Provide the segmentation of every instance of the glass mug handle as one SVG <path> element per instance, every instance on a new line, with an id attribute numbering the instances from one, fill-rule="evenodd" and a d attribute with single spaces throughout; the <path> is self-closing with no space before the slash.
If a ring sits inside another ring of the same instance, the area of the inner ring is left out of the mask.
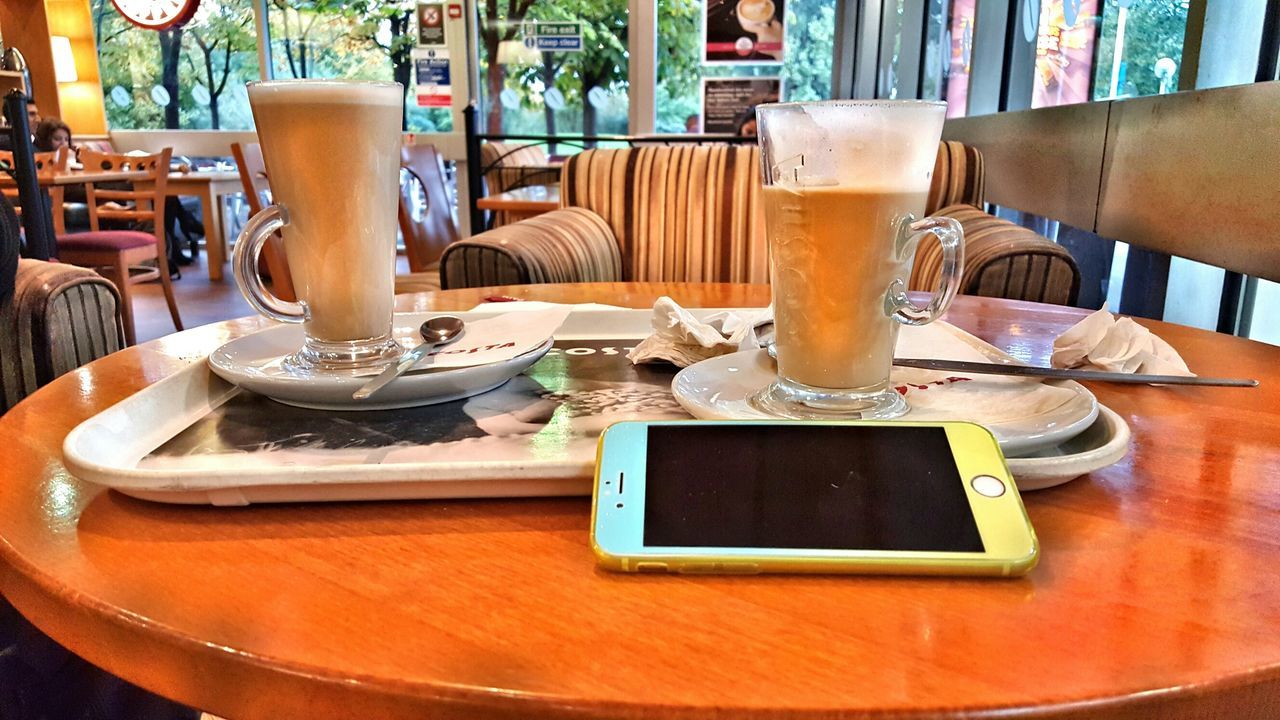
<path id="1" fill-rule="evenodd" d="M 918 240 L 925 234 L 932 234 L 938 239 L 942 247 L 942 260 L 940 283 L 926 306 L 920 307 L 911 302 L 906 293 L 903 279 L 896 279 L 891 285 L 886 296 L 886 311 L 896 320 L 907 325 L 925 325 L 937 319 L 945 312 L 959 289 L 964 258 L 963 228 L 955 219 L 944 217 L 929 217 L 915 222 L 903 222 L 899 229 L 899 248 L 906 249 L 914 248 Z"/>
<path id="2" fill-rule="evenodd" d="M 309 319 L 309 313 L 305 302 L 291 302 L 282 300 L 269 292 L 258 273 L 259 260 L 264 243 L 275 233 L 289 223 L 289 213 L 283 205 L 276 204 L 267 207 L 248 221 L 239 236 L 233 251 L 232 268 L 237 282 L 244 297 L 255 310 L 266 317 L 285 323 L 302 323 Z"/>

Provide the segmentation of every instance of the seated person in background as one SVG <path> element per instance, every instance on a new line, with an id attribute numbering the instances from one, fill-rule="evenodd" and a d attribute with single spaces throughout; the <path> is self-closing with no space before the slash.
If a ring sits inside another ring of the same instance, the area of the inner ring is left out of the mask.
<path id="1" fill-rule="evenodd" d="M 34 144 L 37 151 L 47 152 L 57 150 L 63 147 L 67 147 L 74 151 L 72 140 L 71 130 L 67 124 L 56 118 L 50 118 L 40 122 L 34 129 Z"/>
<path id="2" fill-rule="evenodd" d="M 11 124 L 9 120 L 7 108 L 3 108 L 4 126 L 0 132 L 0 150 L 11 151 L 13 147 L 12 139 L 10 134 Z M 40 122 L 41 118 L 37 104 L 32 102 L 28 104 L 27 109 L 29 128 L 33 131 Z M 4 107 L 1 102 L 0 107 Z"/>
<path id="3" fill-rule="evenodd" d="M 47 118 L 33 126 L 33 144 L 37 152 L 51 152 L 66 146 L 72 154 L 71 161 L 75 159 L 76 148 L 72 145 L 72 136 L 70 127 L 58 118 Z M 83 185 L 74 184 L 64 188 L 63 193 L 65 221 L 69 231 L 88 230 L 88 210 L 82 205 L 88 201 Z"/>

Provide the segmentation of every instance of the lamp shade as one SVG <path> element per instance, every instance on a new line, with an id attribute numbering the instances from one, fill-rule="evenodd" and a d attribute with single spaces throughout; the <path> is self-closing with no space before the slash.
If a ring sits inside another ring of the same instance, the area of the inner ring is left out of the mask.
<path id="1" fill-rule="evenodd" d="M 56 82 L 61 83 L 77 82 L 78 78 L 71 46 L 69 38 L 62 36 L 50 36 L 53 57 Z"/>

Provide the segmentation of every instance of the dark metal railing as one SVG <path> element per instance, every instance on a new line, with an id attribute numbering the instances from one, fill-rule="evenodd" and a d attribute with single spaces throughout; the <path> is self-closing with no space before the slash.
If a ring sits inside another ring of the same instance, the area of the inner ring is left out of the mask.
<path id="1" fill-rule="evenodd" d="M 39 185 L 27 109 L 28 99 L 20 90 L 15 89 L 10 91 L 4 99 L 5 109 L 10 120 L 11 147 L 14 161 L 13 168 L 7 170 L 17 183 L 20 204 L 23 209 L 21 217 L 25 238 L 25 247 L 21 250 L 24 257 L 46 260 L 56 256 L 56 249 L 51 208 L 45 192 Z"/>
<path id="2" fill-rule="evenodd" d="M 509 156 L 526 147 L 564 145 L 580 149 L 587 149 L 602 143 L 617 143 L 633 147 L 637 145 L 678 145 L 719 143 L 738 144 L 757 143 L 755 136 L 746 137 L 729 134 L 627 135 L 561 135 L 480 133 L 478 128 L 479 114 L 477 106 L 473 103 L 463 110 L 465 131 L 469 214 L 472 234 L 478 233 L 485 228 L 484 212 L 477 206 L 477 200 L 485 194 L 484 178 L 489 172 L 504 165 L 503 161 Z M 481 160 L 481 146 L 484 141 L 497 142 L 520 142 L 521 146 L 507 151 L 488 163 Z M 518 181 L 515 187 L 522 187 L 524 182 L 533 178 L 545 179 L 546 168 L 533 168 L 529 174 Z"/>

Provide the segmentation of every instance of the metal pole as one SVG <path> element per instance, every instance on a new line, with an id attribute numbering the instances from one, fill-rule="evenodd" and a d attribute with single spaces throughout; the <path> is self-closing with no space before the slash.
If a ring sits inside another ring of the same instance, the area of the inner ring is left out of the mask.
<path id="1" fill-rule="evenodd" d="M 480 140 L 477 133 L 478 112 L 475 102 L 469 104 L 463 111 L 465 138 L 466 166 L 470 228 L 472 236 L 484 230 L 484 212 L 477 207 L 477 200 L 483 194 L 481 168 Z"/>
<path id="2" fill-rule="evenodd" d="M 27 97 L 21 90 L 13 89 L 6 95 L 4 103 L 11 122 L 12 150 L 15 179 L 18 185 L 20 202 L 23 209 L 22 220 L 26 241 L 26 256 L 44 261 L 57 256 L 50 205 L 45 194 L 40 188 L 34 160 L 34 151 L 27 112 Z"/>

